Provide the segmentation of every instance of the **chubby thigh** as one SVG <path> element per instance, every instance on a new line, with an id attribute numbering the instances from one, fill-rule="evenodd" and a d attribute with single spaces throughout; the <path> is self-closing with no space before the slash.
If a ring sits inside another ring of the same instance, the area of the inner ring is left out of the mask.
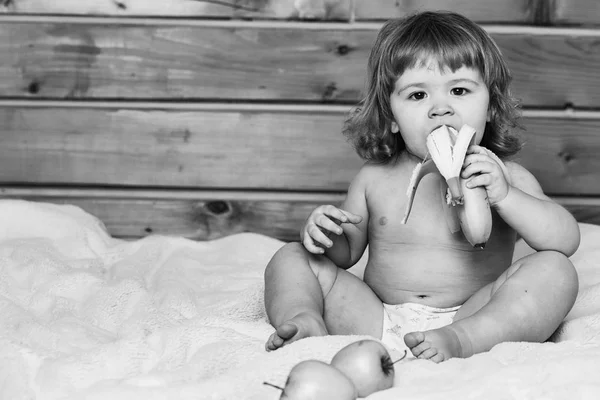
<path id="1" fill-rule="evenodd" d="M 369 335 L 379 339 L 382 337 L 383 315 L 383 305 L 381 301 L 373 291 L 364 281 L 347 271 L 338 267 L 325 256 L 309 254 L 309 265 L 317 277 L 324 296 L 324 320 L 329 333 L 340 335 Z"/>
<path id="2" fill-rule="evenodd" d="M 517 260 L 493 282 L 485 286 L 472 295 L 458 311 L 455 317 L 455 321 L 464 319 L 476 313 L 486 306 L 493 300 L 495 305 L 504 313 L 517 309 L 521 313 L 530 314 L 524 318 L 528 323 L 536 324 L 537 319 L 544 319 L 538 325 L 548 325 L 551 334 L 573 306 L 578 292 L 578 280 L 577 273 L 571 261 L 561 253 L 553 251 L 539 251 Z"/>

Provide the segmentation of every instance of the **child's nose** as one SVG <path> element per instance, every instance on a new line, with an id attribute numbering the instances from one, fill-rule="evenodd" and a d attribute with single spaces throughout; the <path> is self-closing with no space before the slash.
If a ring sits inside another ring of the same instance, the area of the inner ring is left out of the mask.
<path id="1" fill-rule="evenodd" d="M 452 115 L 453 113 L 453 109 L 447 104 L 437 104 L 433 106 L 432 106 L 429 112 L 429 117 L 432 118 L 445 116 Z"/>

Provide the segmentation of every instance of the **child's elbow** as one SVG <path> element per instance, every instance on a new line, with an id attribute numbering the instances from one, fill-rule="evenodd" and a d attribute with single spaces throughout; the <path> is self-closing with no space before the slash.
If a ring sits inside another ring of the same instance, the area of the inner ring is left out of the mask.
<path id="1" fill-rule="evenodd" d="M 580 244 L 581 236 L 578 223 L 574 220 L 574 223 L 566 224 L 558 236 L 556 233 L 547 235 L 544 239 L 537 242 L 531 242 L 526 241 L 535 251 L 554 251 L 562 253 L 567 257 L 571 257 L 577 250 Z"/>
<path id="2" fill-rule="evenodd" d="M 572 256 L 576 252 L 579 247 L 581 240 L 581 233 L 579 228 L 579 224 L 574 219 L 574 223 L 571 224 L 571 228 L 565 230 L 566 234 L 564 238 L 566 240 L 562 240 L 562 245 L 563 247 L 562 252 L 568 257 Z"/>
<path id="3" fill-rule="evenodd" d="M 568 242 L 566 247 L 567 247 L 565 254 L 567 257 L 571 257 L 576 252 L 579 247 L 581 243 L 581 232 L 579 229 L 579 224 L 575 221 L 575 226 L 571 235 L 570 236 L 570 240 L 566 241 Z"/>

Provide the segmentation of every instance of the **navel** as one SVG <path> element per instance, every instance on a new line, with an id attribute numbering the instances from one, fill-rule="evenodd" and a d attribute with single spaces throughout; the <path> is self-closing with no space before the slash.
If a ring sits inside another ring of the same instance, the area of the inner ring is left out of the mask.
<path id="1" fill-rule="evenodd" d="M 388 219 L 385 217 L 380 217 L 379 220 L 379 224 L 382 226 L 387 224 L 388 223 Z"/>

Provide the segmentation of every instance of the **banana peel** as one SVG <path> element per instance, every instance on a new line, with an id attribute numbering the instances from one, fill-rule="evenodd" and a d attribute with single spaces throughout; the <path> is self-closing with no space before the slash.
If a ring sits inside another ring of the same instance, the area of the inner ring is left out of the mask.
<path id="1" fill-rule="evenodd" d="M 475 129 L 467 125 L 463 125 L 459 132 L 444 125 L 433 131 L 427 138 L 427 147 L 430 155 L 439 171 L 446 180 L 451 194 L 450 198 L 453 205 L 462 204 L 463 197 L 461 186 L 459 181 L 462 168 L 467 150 L 475 134 Z"/>
<path id="2" fill-rule="evenodd" d="M 447 204 L 443 204 L 446 220 L 449 228 L 452 233 L 462 230 L 465 237 L 472 246 L 483 249 L 491 234 L 492 218 L 491 211 L 485 190 L 481 187 L 470 189 L 465 186 L 465 180 L 459 177 L 467 150 L 475 134 L 475 129 L 465 124 L 458 132 L 446 126 L 442 126 L 431 133 L 427 138 L 428 156 L 414 168 L 407 190 L 408 201 L 401 223 L 406 224 L 412 208 L 417 188 L 422 178 L 431 173 L 440 173 L 446 181 L 446 187 L 442 192 Z M 505 166 L 494 153 L 486 149 L 490 155 L 502 168 L 504 174 L 508 177 L 508 173 Z"/>
<path id="3" fill-rule="evenodd" d="M 407 204 L 403 218 L 401 221 L 402 224 L 406 224 L 409 216 L 411 212 L 414 201 L 415 194 L 419 184 L 423 177 L 431 173 L 438 173 L 437 167 L 433 161 L 426 156 L 424 160 L 416 165 L 413 170 L 412 174 L 407 190 L 407 195 L 408 199 Z"/>

